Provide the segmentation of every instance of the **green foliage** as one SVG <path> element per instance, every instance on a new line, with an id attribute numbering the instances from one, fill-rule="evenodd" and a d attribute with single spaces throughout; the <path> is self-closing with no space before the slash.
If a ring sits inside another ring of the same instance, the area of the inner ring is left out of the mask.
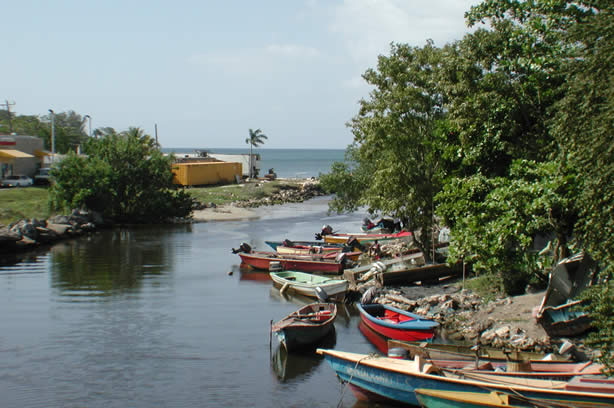
<path id="1" fill-rule="evenodd" d="M 591 254 L 603 267 L 601 284 L 587 292 L 588 305 L 587 310 L 594 317 L 593 322 L 596 332 L 589 337 L 589 345 L 600 347 L 601 354 L 600 361 L 607 366 L 610 374 L 614 376 L 614 293 L 611 275 L 614 270 L 614 242 L 611 238 L 614 227 L 614 152 L 613 148 L 614 122 L 614 2 L 598 0 L 594 1 L 582 1 L 575 3 L 584 11 L 568 31 L 568 42 L 575 45 L 574 58 L 568 59 L 565 67 L 568 78 L 565 87 L 565 97 L 559 102 L 553 125 L 561 142 L 561 161 L 568 163 L 567 168 L 573 168 L 581 175 L 577 203 L 580 210 L 575 232 L 578 239 Z"/>
<path id="2" fill-rule="evenodd" d="M 50 191 L 52 201 L 56 207 L 65 209 L 83 207 L 100 212 L 107 218 L 119 222 L 143 222 L 160 221 L 174 217 L 186 217 L 191 213 L 192 199 L 183 189 L 179 190 L 172 182 L 171 162 L 173 158 L 163 156 L 157 148 L 153 139 L 135 127 L 125 132 L 89 141 L 87 146 L 88 158 L 71 154 L 52 171 L 55 181 Z"/>
<path id="3" fill-rule="evenodd" d="M 451 228 L 453 239 L 450 249 L 450 263 L 461 260 L 472 263 L 474 271 L 500 274 L 507 293 L 520 294 L 533 275 L 539 272 L 536 255 L 532 249 L 534 237 L 539 234 L 546 235 L 552 234 L 565 243 L 575 216 L 573 205 L 574 192 L 569 190 L 570 180 L 559 177 L 555 162 L 539 163 L 528 161 L 515 161 L 511 167 L 509 177 L 488 178 L 479 174 L 471 177 L 451 179 L 438 196 L 438 213 Z"/>
<path id="4" fill-rule="evenodd" d="M 464 288 L 472 291 L 478 294 L 486 302 L 497 299 L 505 294 L 503 282 L 500 275 L 487 274 L 468 279 L 464 282 Z"/>
<path id="5" fill-rule="evenodd" d="M 68 111 L 55 114 L 54 123 L 55 152 L 63 154 L 72 151 L 77 151 L 77 146 L 85 144 L 88 135 L 84 132 L 84 121 L 82 116 L 73 111 Z M 43 116 L 27 115 L 16 115 L 11 112 L 13 131 L 20 135 L 36 136 L 43 139 L 46 150 L 52 150 L 51 114 Z M 0 111 L 5 113 L 0 116 L 0 129 L 8 133 L 9 126 L 8 115 L 6 111 Z"/>
<path id="6" fill-rule="evenodd" d="M 256 129 L 255 131 L 251 129 L 249 129 L 249 136 L 246 140 L 246 144 L 250 145 L 250 147 L 257 147 L 263 144 L 266 139 L 268 139 L 268 137 L 263 133 L 262 133 L 261 129 Z"/>
<path id="7" fill-rule="evenodd" d="M 433 224 L 433 197 L 441 186 L 444 166 L 441 164 L 444 150 L 443 143 L 448 135 L 442 131 L 444 119 L 443 97 L 438 88 L 436 74 L 441 58 L 441 51 L 428 42 L 423 48 L 399 44 L 391 44 L 390 56 L 379 56 L 377 69 L 368 69 L 362 77 L 375 88 L 370 94 L 370 98 L 361 100 L 359 113 L 349 124 L 354 135 L 354 144 L 348 152 L 352 165 L 335 164 L 330 175 L 322 176 L 324 187 L 337 194 L 330 209 L 341 210 L 353 210 L 360 206 L 366 206 L 372 211 L 400 218 L 413 229 L 421 230 L 419 245 L 425 248 L 429 246 Z"/>

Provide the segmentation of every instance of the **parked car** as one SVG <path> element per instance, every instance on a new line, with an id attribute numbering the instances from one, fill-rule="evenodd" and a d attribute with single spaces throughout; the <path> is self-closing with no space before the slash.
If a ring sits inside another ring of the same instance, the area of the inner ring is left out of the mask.
<path id="1" fill-rule="evenodd" d="M 1 180 L 0 184 L 2 187 L 6 187 L 29 186 L 33 185 L 33 181 L 32 178 L 22 175 L 13 175 L 5 178 Z"/>
<path id="2" fill-rule="evenodd" d="M 40 168 L 38 172 L 34 177 L 34 184 L 39 185 L 46 185 L 50 183 L 50 177 L 49 173 L 51 169 L 49 168 Z"/>

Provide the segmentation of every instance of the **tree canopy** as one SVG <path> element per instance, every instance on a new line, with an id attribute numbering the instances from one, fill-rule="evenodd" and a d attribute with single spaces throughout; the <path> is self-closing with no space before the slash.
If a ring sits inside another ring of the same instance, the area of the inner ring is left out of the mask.
<path id="1" fill-rule="evenodd" d="M 50 195 L 53 203 L 57 208 L 69 209 L 82 207 L 100 212 L 105 218 L 118 222 L 144 222 L 161 221 L 176 217 L 186 217 L 191 213 L 193 200 L 190 195 L 172 183 L 173 175 L 171 170 L 172 158 L 164 156 L 157 147 L 156 142 L 139 128 L 132 128 L 125 132 L 109 134 L 98 139 L 89 140 L 86 146 L 87 157 L 71 154 L 53 169 L 54 183 L 51 187 Z"/>
<path id="2" fill-rule="evenodd" d="M 467 23 L 477 29 L 460 40 L 439 48 L 429 41 L 422 48 L 392 43 L 389 56 L 379 56 L 376 69 L 368 69 L 362 77 L 373 87 L 368 99 L 361 100 L 359 112 L 348 124 L 355 137 L 346 154 L 346 163 L 336 163 L 329 174 L 321 176 L 324 186 L 336 194 L 330 209 L 349 212 L 365 205 L 370 211 L 403 218 L 421 239 L 420 246 L 427 245 L 433 213 L 451 229 L 450 262 L 462 260 L 472 265 L 476 272 L 500 275 L 508 293 L 521 293 L 528 281 L 544 279 L 544 265 L 553 264 L 573 251 L 588 251 L 602 266 L 601 284 L 586 292 L 596 331 L 590 340 L 601 347 L 603 362 L 614 368 L 614 300 L 611 274 L 614 269 L 614 242 L 610 237 L 614 229 L 614 95 L 614 2 L 603 0 L 586 1 L 486 0 L 466 12 Z M 546 260 L 540 258 L 536 237 L 546 237 L 552 244 Z"/>

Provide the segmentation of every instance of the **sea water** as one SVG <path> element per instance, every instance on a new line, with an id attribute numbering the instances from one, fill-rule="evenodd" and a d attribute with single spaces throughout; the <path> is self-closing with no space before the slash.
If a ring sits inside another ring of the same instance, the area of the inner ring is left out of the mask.
<path id="1" fill-rule="evenodd" d="M 260 155 L 260 176 L 265 175 L 271 168 L 281 178 L 303 178 L 318 177 L 323 173 L 329 173 L 334 162 L 340 162 L 344 161 L 345 149 L 275 149 L 260 148 L 252 150 L 252 153 Z M 184 154 L 189 153 L 193 153 L 198 150 L 211 153 L 230 154 L 249 154 L 249 148 L 163 148 L 162 150 L 166 153 Z"/>

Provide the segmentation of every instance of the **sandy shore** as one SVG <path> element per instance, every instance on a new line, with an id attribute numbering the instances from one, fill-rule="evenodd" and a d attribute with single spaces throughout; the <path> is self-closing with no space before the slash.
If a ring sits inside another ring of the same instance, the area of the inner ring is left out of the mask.
<path id="1" fill-rule="evenodd" d="M 196 222 L 221 221 L 229 221 L 250 219 L 254 219 L 259 217 L 255 211 L 247 208 L 243 208 L 232 205 L 226 205 L 213 208 L 209 208 L 202 210 L 193 211 L 193 221 Z"/>

